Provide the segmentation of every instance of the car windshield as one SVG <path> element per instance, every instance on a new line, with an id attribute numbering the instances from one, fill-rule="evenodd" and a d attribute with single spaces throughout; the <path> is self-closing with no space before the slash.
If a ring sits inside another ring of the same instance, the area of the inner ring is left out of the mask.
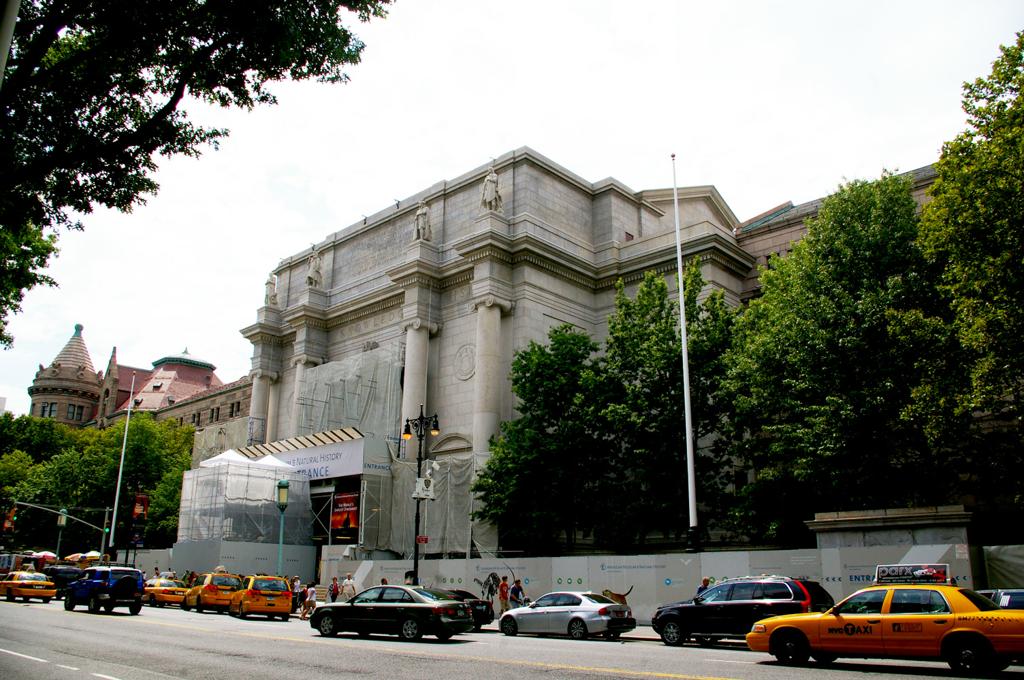
<path id="1" fill-rule="evenodd" d="M 454 599 L 451 593 L 447 591 L 437 589 L 415 588 L 414 591 L 415 592 L 427 599 L 436 601 L 441 600 L 450 600 Z"/>
<path id="2" fill-rule="evenodd" d="M 45 575 L 38 573 L 23 573 L 20 578 L 20 580 L 25 581 L 47 581 Z"/>
<path id="3" fill-rule="evenodd" d="M 611 599 L 602 595 L 593 593 L 588 593 L 583 595 L 583 597 L 594 603 L 601 604 L 618 604 Z"/>
<path id="4" fill-rule="evenodd" d="M 257 578 L 253 580 L 253 589 L 270 591 L 285 592 L 289 590 L 288 586 L 283 580 L 270 578 Z"/>
<path id="5" fill-rule="evenodd" d="M 241 585 L 239 578 L 235 576 L 215 575 L 211 581 L 212 584 L 218 586 L 223 586 L 235 588 L 239 588 Z"/>
<path id="6" fill-rule="evenodd" d="M 968 589 L 961 589 L 958 591 L 980 610 L 978 611 L 989 611 L 998 610 L 1000 607 L 988 598 L 973 591 Z"/>
<path id="7" fill-rule="evenodd" d="M 174 587 L 181 588 L 185 587 L 183 582 L 179 581 L 164 579 L 160 579 L 155 581 L 153 585 L 157 587 Z"/>

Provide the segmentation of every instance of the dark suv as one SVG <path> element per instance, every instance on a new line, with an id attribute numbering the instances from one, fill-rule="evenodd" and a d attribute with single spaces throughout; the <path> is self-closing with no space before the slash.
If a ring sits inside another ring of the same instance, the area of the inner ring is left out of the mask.
<path id="1" fill-rule="evenodd" d="M 141 610 L 144 591 L 144 577 L 140 570 L 128 567 L 108 566 L 94 566 L 85 570 L 84 574 L 77 580 L 69 583 L 64 603 L 66 610 L 71 611 L 79 604 L 86 604 L 90 613 L 98 613 L 101 609 L 108 613 L 118 606 L 127 606 L 131 615 L 137 615 Z"/>
<path id="2" fill-rule="evenodd" d="M 667 645 L 680 645 L 691 637 L 700 644 L 709 645 L 720 638 L 744 638 L 756 621 L 772 616 L 813 611 L 825 611 L 834 605 L 833 597 L 817 582 L 780 576 L 757 576 L 724 580 L 692 599 L 660 606 L 653 616 L 651 625 Z"/>
<path id="3" fill-rule="evenodd" d="M 54 583 L 56 591 L 56 597 L 59 599 L 64 597 L 68 589 L 68 584 L 73 581 L 79 579 L 84 572 L 80 568 L 70 565 L 52 565 L 44 568 L 43 573 Z"/>

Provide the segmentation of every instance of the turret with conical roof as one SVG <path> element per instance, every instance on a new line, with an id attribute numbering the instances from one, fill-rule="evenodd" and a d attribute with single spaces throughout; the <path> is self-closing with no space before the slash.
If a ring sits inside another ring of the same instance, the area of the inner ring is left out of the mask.
<path id="1" fill-rule="evenodd" d="M 102 374 L 95 371 L 82 334 L 83 326 L 76 323 L 74 333 L 64 347 L 47 367 L 40 366 L 32 385 L 27 391 L 32 399 L 30 414 L 37 416 L 49 417 L 70 425 L 81 425 L 93 419 L 99 399 Z"/>

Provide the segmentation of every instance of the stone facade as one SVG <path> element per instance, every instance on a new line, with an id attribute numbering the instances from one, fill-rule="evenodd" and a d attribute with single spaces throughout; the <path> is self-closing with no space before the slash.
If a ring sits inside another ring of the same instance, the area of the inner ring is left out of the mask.
<path id="1" fill-rule="evenodd" d="M 500 421 L 512 418 L 514 405 L 507 376 L 513 353 L 532 340 L 544 341 L 551 326 L 569 322 L 600 341 L 607 332 L 607 317 L 614 308 L 615 282 L 622 277 L 632 287 L 651 269 L 664 273 L 675 296 L 675 242 L 671 189 L 637 192 L 612 179 L 589 183 L 530 149 L 524 147 L 453 180 L 441 182 L 327 238 L 312 249 L 284 259 L 276 270 L 275 304 L 261 307 L 255 324 L 241 331 L 254 345 L 252 417 L 266 433 L 264 440 L 280 439 L 330 427 L 359 425 L 346 415 L 325 423 L 309 419 L 308 380 L 316 368 L 364 353 L 385 353 L 404 367 L 400 377 L 374 388 L 401 399 L 401 408 L 378 436 L 397 437 L 403 419 L 417 416 L 420 403 L 440 417 L 449 447 L 485 454 Z M 743 281 L 755 260 L 738 246 L 733 233 L 739 223 L 714 187 L 689 187 L 679 192 L 684 258 L 699 258 L 709 287 L 723 289 L 731 302 L 738 304 Z M 481 188 L 493 167 L 503 211 L 488 210 L 482 203 Z M 313 257 L 322 275 L 319 287 L 308 285 Z M 431 239 L 418 238 L 418 225 L 428 218 Z"/>

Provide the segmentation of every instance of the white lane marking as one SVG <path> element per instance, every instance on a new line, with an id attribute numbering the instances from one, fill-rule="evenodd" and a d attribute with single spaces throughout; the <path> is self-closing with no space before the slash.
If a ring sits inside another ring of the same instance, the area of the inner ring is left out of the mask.
<path id="1" fill-rule="evenodd" d="M 47 660 L 27 655 L 4 649 L 0 649 L 0 652 L 26 659 L 27 659 L 42 663 L 51 663 Z"/>
<path id="2" fill-rule="evenodd" d="M 74 667 L 66 665 L 60 664 L 55 664 L 55 666 L 61 668 L 74 671 L 80 671 L 81 669 Z"/>
<path id="3" fill-rule="evenodd" d="M 113 676 L 106 675 L 97 673 L 91 673 L 91 675 L 95 677 L 102 678 L 105 680 L 119 680 L 119 679 Z"/>

